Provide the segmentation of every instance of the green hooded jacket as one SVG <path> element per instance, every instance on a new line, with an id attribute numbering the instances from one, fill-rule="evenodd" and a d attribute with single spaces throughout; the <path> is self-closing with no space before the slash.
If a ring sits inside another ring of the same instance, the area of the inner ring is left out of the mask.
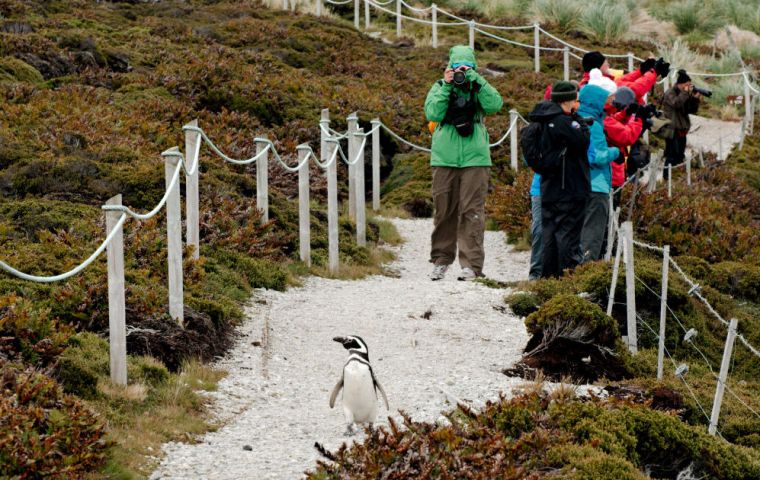
<path id="1" fill-rule="evenodd" d="M 467 70 L 466 79 L 481 86 L 477 94 L 478 110 L 474 132 L 468 137 L 460 136 L 453 125 L 441 123 L 446 114 L 452 89 L 456 89 L 458 94 L 470 95 L 441 79 L 434 84 L 428 93 L 425 103 L 425 114 L 429 121 L 438 122 L 432 137 L 431 158 L 431 166 L 453 167 L 457 168 L 491 166 L 489 135 L 482 120 L 485 115 L 497 113 L 503 107 L 503 101 L 498 91 L 476 72 L 477 65 L 474 52 L 470 47 L 459 45 L 451 48 L 448 68 L 457 63 L 471 63 L 475 68 Z"/>

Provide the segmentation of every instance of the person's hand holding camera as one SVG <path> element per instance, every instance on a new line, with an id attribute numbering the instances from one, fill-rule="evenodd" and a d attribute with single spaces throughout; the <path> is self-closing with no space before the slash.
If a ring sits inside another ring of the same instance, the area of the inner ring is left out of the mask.
<path id="1" fill-rule="evenodd" d="M 630 116 L 636 114 L 639 109 L 639 104 L 634 101 L 625 109 L 626 115 Z"/>
<path id="2" fill-rule="evenodd" d="M 450 68 L 446 68 L 444 71 L 444 82 L 448 84 L 451 84 L 454 78 L 454 69 Z"/>
<path id="3" fill-rule="evenodd" d="M 658 76 L 665 78 L 669 74 L 670 70 L 670 63 L 664 61 L 664 60 L 661 56 L 656 62 L 654 68 Z"/>
<path id="4" fill-rule="evenodd" d="M 465 71 L 465 77 L 466 81 L 468 81 L 472 83 L 476 83 L 482 86 L 484 82 L 482 76 L 474 69 L 470 68 Z"/>
<path id="5" fill-rule="evenodd" d="M 640 64 L 640 71 L 642 75 L 647 73 L 655 67 L 657 61 L 653 58 L 648 58 Z"/>

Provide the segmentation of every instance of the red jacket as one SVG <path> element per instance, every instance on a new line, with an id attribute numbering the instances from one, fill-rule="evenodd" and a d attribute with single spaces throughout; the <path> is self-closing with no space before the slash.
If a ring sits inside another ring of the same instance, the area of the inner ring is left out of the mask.
<path id="1" fill-rule="evenodd" d="M 621 78 L 617 83 L 618 86 L 625 86 L 632 89 L 636 96 L 637 102 L 643 106 L 645 103 L 643 97 L 649 92 L 656 83 L 657 79 L 657 74 L 653 69 L 645 74 L 641 74 L 640 70 L 636 69 Z"/>
<path id="2" fill-rule="evenodd" d="M 643 128 L 643 124 L 641 120 L 635 116 L 628 116 L 624 110 L 619 112 L 608 114 L 604 119 L 604 130 L 607 138 L 608 144 L 619 148 L 621 152 L 621 158 L 627 158 L 628 152 L 628 148 L 636 142 L 641 134 Z M 612 187 L 620 187 L 625 181 L 625 163 L 619 164 L 614 162 L 610 164 L 612 168 Z"/>

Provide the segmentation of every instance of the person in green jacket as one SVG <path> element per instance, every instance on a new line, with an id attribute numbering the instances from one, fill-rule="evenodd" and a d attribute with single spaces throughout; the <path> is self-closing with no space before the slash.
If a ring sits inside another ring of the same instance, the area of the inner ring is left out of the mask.
<path id="1" fill-rule="evenodd" d="M 431 280 L 441 280 L 458 253 L 462 270 L 458 280 L 468 280 L 483 276 L 482 270 L 484 261 L 485 198 L 487 194 L 491 163 L 489 137 L 483 121 L 485 115 L 497 113 L 503 107 L 503 101 L 499 93 L 477 71 L 477 65 L 473 49 L 467 46 L 458 45 L 451 48 L 449 62 L 444 72 L 444 77 L 434 83 L 427 96 L 424 107 L 427 120 L 438 123 L 433 133 L 431 150 L 432 192 L 435 212 L 430 261 L 435 264 Z"/>

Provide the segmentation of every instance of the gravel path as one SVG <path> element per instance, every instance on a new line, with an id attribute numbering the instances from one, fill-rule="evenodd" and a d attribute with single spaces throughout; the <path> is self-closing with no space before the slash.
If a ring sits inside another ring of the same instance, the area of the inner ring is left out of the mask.
<path id="1" fill-rule="evenodd" d="M 741 136 L 741 123 L 725 121 L 693 115 L 691 115 L 692 128 L 687 138 L 687 148 L 691 150 L 693 157 L 697 156 L 700 149 L 706 152 L 712 152 L 719 156 L 719 160 L 725 160 L 733 147 L 740 142 Z"/>
<path id="2" fill-rule="evenodd" d="M 341 405 L 331 410 L 328 405 L 329 394 L 340 375 L 347 353 L 332 337 L 351 334 L 361 335 L 369 345 L 370 360 L 388 395 L 392 411 L 381 408 L 378 423 L 384 425 L 389 414 L 397 418 L 401 409 L 417 420 L 434 421 L 442 419 L 440 412 L 451 408 L 451 401 L 464 400 L 477 406 L 522 381 L 505 377 L 500 370 L 516 361 L 528 338 L 522 321 L 503 309 L 503 290 L 489 288 L 481 284 L 456 281 L 457 265 L 443 281 L 431 282 L 426 278 L 432 267 L 427 261 L 432 224 L 430 220 L 393 220 L 405 240 L 392 267 L 400 277 L 375 276 L 359 281 L 340 281 L 314 277 L 306 279 L 304 286 L 283 292 L 263 291 L 255 293 L 237 347 L 218 365 L 230 373 L 219 385 L 212 411 L 224 426 L 206 435 L 196 444 L 170 443 L 163 446 L 166 457 L 151 478 L 276 479 L 296 479 L 315 466 L 318 455 L 313 447 L 316 440 L 333 450 L 345 442 L 363 437 L 344 438 L 345 426 Z M 511 252 L 501 232 L 486 232 L 486 274 L 493 279 L 508 281 L 527 278 L 529 252 Z"/>

